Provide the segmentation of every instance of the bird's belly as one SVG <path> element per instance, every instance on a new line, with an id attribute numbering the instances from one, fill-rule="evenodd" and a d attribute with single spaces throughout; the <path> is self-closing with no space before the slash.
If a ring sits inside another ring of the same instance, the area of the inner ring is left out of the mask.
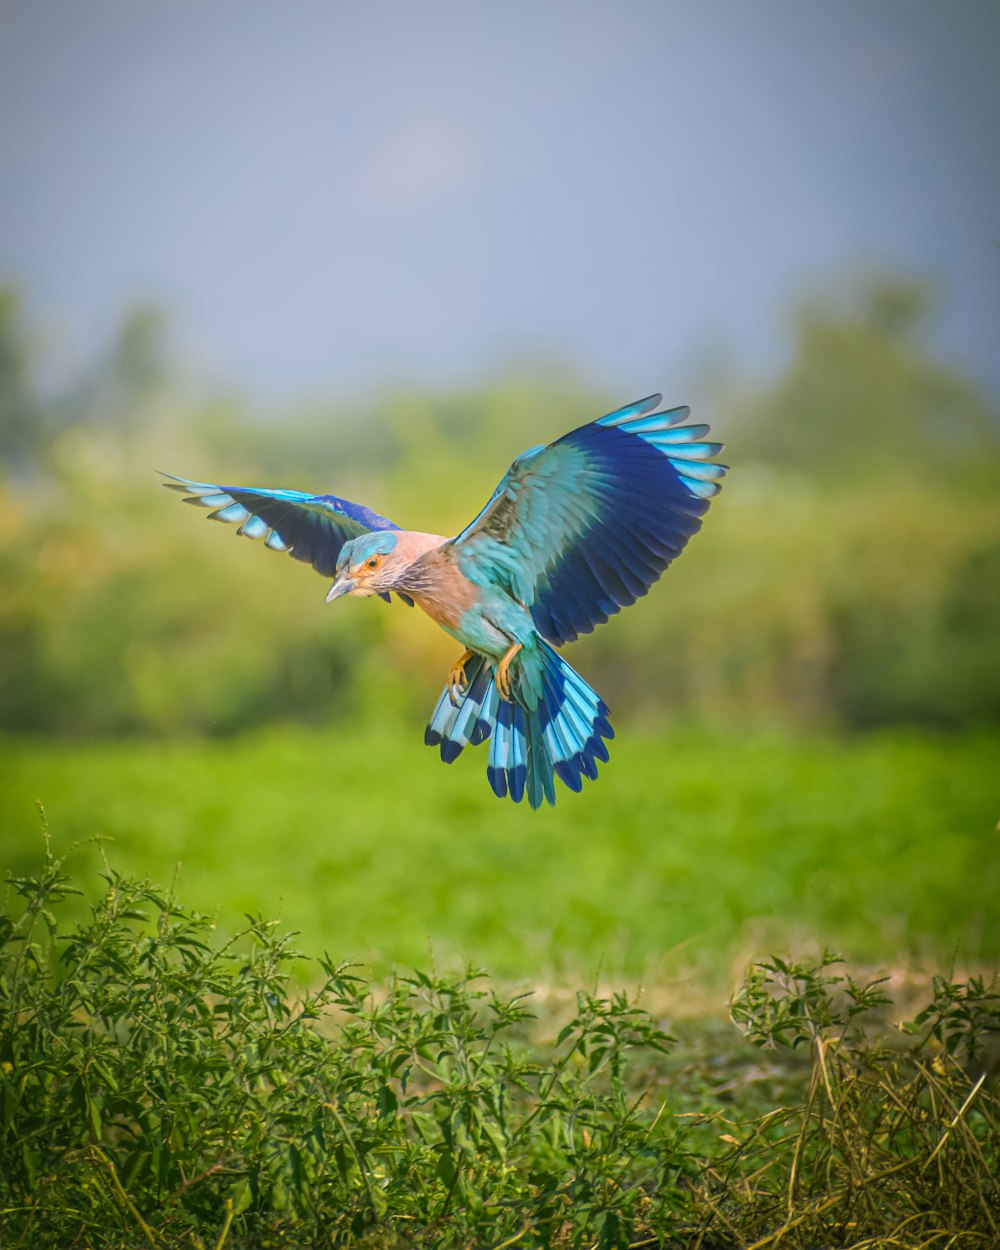
<path id="1" fill-rule="evenodd" d="M 515 635 L 493 620 L 477 600 L 473 586 L 467 602 L 460 602 L 453 598 L 444 601 L 436 596 L 422 592 L 410 592 L 415 603 L 446 632 L 469 649 L 498 659 L 503 656 L 515 639 Z"/>

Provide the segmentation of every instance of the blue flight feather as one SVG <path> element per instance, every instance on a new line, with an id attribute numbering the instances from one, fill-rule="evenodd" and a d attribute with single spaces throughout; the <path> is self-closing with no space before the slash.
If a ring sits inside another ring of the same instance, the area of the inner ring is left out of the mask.
<path id="1" fill-rule="evenodd" d="M 266 522 L 260 516 L 252 516 L 238 529 L 237 533 L 252 539 L 257 539 L 262 537 L 267 533 L 268 527 Z"/>

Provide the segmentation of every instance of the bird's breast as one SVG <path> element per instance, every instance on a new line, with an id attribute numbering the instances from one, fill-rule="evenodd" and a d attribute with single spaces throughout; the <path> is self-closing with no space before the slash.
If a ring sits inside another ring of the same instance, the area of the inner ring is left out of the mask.
<path id="1" fill-rule="evenodd" d="M 453 559 L 439 548 L 426 553 L 413 563 L 407 579 L 406 591 L 426 614 L 440 626 L 453 634 L 460 629 L 463 619 L 478 600 L 478 589 L 458 569 Z"/>
<path id="2" fill-rule="evenodd" d="M 466 581 L 464 586 L 457 585 L 452 587 L 428 586 L 409 592 L 415 603 L 436 623 L 450 632 L 459 630 L 465 614 L 476 604 L 476 588 Z"/>

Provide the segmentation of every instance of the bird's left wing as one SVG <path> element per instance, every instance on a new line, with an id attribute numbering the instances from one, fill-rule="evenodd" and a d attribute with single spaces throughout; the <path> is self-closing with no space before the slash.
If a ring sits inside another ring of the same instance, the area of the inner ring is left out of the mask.
<path id="1" fill-rule="evenodd" d="M 279 551 L 288 551 L 296 559 L 309 564 L 325 577 L 335 575 L 339 555 L 344 544 L 366 532 L 400 529 L 395 523 L 364 506 L 332 495 L 313 495 L 293 490 L 213 485 L 163 474 L 169 480 L 163 485 L 185 495 L 185 503 L 212 509 L 209 519 L 238 524 L 238 533 L 252 539 L 264 538 L 266 547 Z"/>
<path id="2" fill-rule="evenodd" d="M 679 424 L 690 414 L 687 406 L 657 413 L 661 398 L 658 394 L 628 406 L 573 431 L 547 446 L 532 449 L 516 459 L 481 514 L 452 541 L 461 569 L 471 580 L 499 585 L 530 610 L 537 630 L 557 646 L 587 632 L 644 594 L 695 533 L 726 468 L 706 461 L 720 451 L 722 445 L 704 441 L 708 426 Z"/>

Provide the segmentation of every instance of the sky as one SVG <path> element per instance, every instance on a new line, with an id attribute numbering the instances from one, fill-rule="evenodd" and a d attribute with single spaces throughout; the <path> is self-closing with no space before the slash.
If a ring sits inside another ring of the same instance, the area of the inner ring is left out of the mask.
<path id="1" fill-rule="evenodd" d="M 755 374 L 777 367 L 788 349 L 788 311 L 804 294 L 840 287 L 865 266 L 931 279 L 942 293 L 932 346 L 1000 395 L 1000 11 L 994 0 L 667 0 L 343 3 L 338 0 L 0 0 L 0 280 L 21 287 L 53 377 L 68 376 L 106 343 L 129 304 L 152 299 L 170 311 L 182 351 L 204 378 L 270 400 L 405 383 L 448 385 L 526 361 L 557 360 L 629 398 L 671 385 L 720 353 Z"/>

